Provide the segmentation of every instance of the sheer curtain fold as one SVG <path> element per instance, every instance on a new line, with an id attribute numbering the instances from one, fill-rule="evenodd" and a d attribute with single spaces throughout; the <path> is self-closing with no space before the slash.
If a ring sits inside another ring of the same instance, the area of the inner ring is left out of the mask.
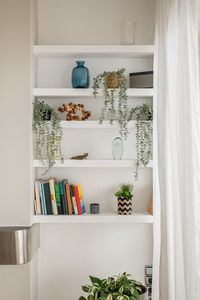
<path id="1" fill-rule="evenodd" d="M 198 32 L 196 0 L 156 0 L 156 32 L 155 41 L 156 49 L 154 66 L 155 72 L 155 90 L 154 119 L 156 131 L 154 135 L 155 141 L 154 157 L 155 165 L 155 176 L 157 180 L 154 187 L 155 222 L 154 229 L 155 248 L 154 253 L 153 300 L 200 300 L 199 281 L 200 266 L 198 249 L 199 245 L 200 227 L 199 217 L 200 213 L 200 124 L 199 71 Z"/>

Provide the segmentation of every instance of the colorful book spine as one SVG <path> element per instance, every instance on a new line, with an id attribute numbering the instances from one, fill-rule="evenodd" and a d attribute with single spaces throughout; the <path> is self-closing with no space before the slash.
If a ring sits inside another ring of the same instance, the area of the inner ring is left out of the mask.
<path id="1" fill-rule="evenodd" d="M 39 183 L 40 191 L 41 202 L 42 208 L 42 213 L 43 215 L 47 215 L 46 203 L 45 202 L 44 187 L 42 182 Z"/>
<path id="2" fill-rule="evenodd" d="M 70 185 L 70 191 L 72 202 L 72 203 L 74 210 L 74 214 L 77 215 L 78 215 L 78 211 L 76 199 L 75 194 L 74 186 L 72 185 Z"/>
<path id="3" fill-rule="evenodd" d="M 51 215 L 53 214 L 52 205 L 50 190 L 48 181 L 43 183 L 44 191 L 44 195 L 47 212 L 47 215 Z"/>
<path id="4" fill-rule="evenodd" d="M 49 179 L 45 180 L 37 179 L 34 183 L 34 193 L 33 206 L 35 215 L 59 215 L 82 215 L 85 211 L 85 207 L 83 199 L 82 190 L 80 185 L 68 184 L 68 180 L 66 179 L 59 181 L 53 179 Z"/>
<path id="5" fill-rule="evenodd" d="M 54 185 L 54 179 L 50 179 L 49 182 L 50 191 L 52 204 L 53 214 L 55 215 L 59 214 L 58 213 L 56 202 L 55 190 Z"/>
<path id="6" fill-rule="evenodd" d="M 35 196 L 36 210 L 36 214 L 39 214 L 40 216 L 41 212 L 41 207 L 40 198 L 39 187 L 39 183 L 36 179 L 35 184 Z"/>
<path id="7" fill-rule="evenodd" d="M 37 215 L 36 200 L 34 195 L 33 206 L 34 215 Z"/>
<path id="8" fill-rule="evenodd" d="M 82 212 L 80 200 L 78 188 L 77 184 L 76 186 L 74 186 L 75 193 L 77 205 L 78 210 L 78 214 L 81 215 L 82 215 Z"/>
<path id="9" fill-rule="evenodd" d="M 62 214 L 66 214 L 65 209 L 64 200 L 65 202 L 64 195 L 63 186 L 63 182 L 59 182 L 59 191 L 61 204 L 61 208 Z"/>
<path id="10" fill-rule="evenodd" d="M 56 183 L 54 187 L 55 189 L 55 194 L 56 200 L 57 210 L 59 215 L 62 214 L 61 203 L 60 195 L 59 190 L 59 185 Z"/>
<path id="11" fill-rule="evenodd" d="M 85 212 L 85 207 L 83 199 L 82 190 L 80 185 L 78 185 L 78 189 L 80 200 L 82 213 L 84 214 Z"/>
<path id="12" fill-rule="evenodd" d="M 66 179 L 65 178 L 62 182 L 63 186 L 63 190 L 64 200 L 63 205 L 64 203 L 64 214 L 69 214 L 68 207 L 68 203 L 67 196 L 66 187 L 68 183 L 68 180 Z"/>
<path id="13" fill-rule="evenodd" d="M 70 186 L 68 183 L 66 186 L 67 201 L 68 207 L 68 211 L 69 215 L 72 215 L 72 203 L 70 193 Z"/>

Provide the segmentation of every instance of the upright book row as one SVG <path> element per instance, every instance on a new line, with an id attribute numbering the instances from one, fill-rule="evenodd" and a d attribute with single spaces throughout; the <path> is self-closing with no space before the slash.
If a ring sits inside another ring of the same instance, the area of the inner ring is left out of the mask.
<path id="1" fill-rule="evenodd" d="M 79 185 L 68 184 L 68 179 L 60 180 L 50 179 L 48 180 L 36 180 L 34 188 L 35 193 L 34 200 L 34 211 L 35 215 L 70 215 L 74 214 L 77 215 L 81 215 L 85 212 L 85 208 L 82 193 L 81 186 Z"/>

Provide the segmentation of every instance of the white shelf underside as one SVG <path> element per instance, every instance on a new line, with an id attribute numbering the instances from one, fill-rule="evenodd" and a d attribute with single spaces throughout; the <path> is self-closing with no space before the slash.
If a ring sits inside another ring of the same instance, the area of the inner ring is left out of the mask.
<path id="1" fill-rule="evenodd" d="M 91 120 L 89 121 L 61 121 L 61 127 L 64 129 L 119 129 L 119 124 L 117 121 L 113 121 L 113 122 L 112 126 L 109 121 L 103 121 L 103 123 L 101 124 L 96 120 Z M 136 121 L 130 121 L 128 124 L 128 128 L 135 128 L 136 126 Z"/>
<path id="2" fill-rule="evenodd" d="M 76 58 L 89 58 L 93 57 L 98 58 L 149 58 L 153 57 L 154 53 L 154 45 L 43 45 L 39 46 L 35 45 L 33 48 L 33 52 L 36 57 L 53 57 Z"/>
<path id="3" fill-rule="evenodd" d="M 51 215 L 46 216 L 42 215 L 43 216 L 39 215 L 33 217 L 33 223 L 48 224 L 56 223 L 60 224 L 65 223 L 80 223 L 84 224 L 91 223 L 97 224 L 104 223 L 117 223 L 115 224 L 124 223 L 153 223 L 153 216 L 147 213 L 135 213 L 131 215 L 119 215 L 116 213 L 102 213 L 104 214 L 90 215 L 92 214 L 76 215 L 59 215 L 55 216 Z"/>

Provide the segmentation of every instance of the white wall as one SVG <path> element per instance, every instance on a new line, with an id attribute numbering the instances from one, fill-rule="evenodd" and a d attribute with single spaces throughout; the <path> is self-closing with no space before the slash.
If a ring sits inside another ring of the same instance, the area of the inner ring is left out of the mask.
<path id="1" fill-rule="evenodd" d="M 31 135 L 31 62 L 31 26 L 30 1 L 22 0 L 18 1 L 10 0 L 5 0 L 0 2 L 0 67 L 0 96 L 1 100 L 0 115 L 0 164 L 1 168 L 0 177 L 0 188 L 1 192 L 0 203 L 0 226 L 19 225 L 26 225 L 30 224 L 31 210 L 31 199 L 32 197 L 31 190 L 32 185 L 31 180 L 31 154 L 32 150 Z"/>
<path id="2" fill-rule="evenodd" d="M 87 283 L 89 274 L 101 277 L 118 274 L 124 271 L 132 273 L 135 278 L 144 282 L 144 264 L 152 264 L 152 225 L 104 224 L 70 224 L 47 224 L 41 226 L 41 244 L 38 255 L 38 268 L 39 300 L 77 300 L 81 294 L 81 285 Z M 138 21 L 138 27 L 136 39 L 137 44 L 153 44 L 154 38 L 154 0 L 148 0 L 72 0 L 38 0 L 38 44 L 120 44 L 120 25 L 122 21 L 130 20 Z M 81 183 L 87 210 L 90 202 L 97 201 L 101 204 L 101 211 L 116 211 L 116 199 L 113 195 L 121 181 L 133 181 L 133 169 L 68 169 L 63 168 L 51 170 L 49 177 L 68 178 L 71 183 Z M 84 152 L 89 152 L 89 159 L 95 159 L 112 158 L 111 145 L 112 139 L 118 135 L 117 130 L 66 130 L 64 134 L 65 140 L 63 144 L 65 158 Z M 40 59 L 38 63 L 38 74 L 37 87 L 71 87 L 71 70 L 75 64 L 74 59 Z M 86 64 L 89 68 L 91 75 L 91 84 L 94 76 L 105 69 L 110 70 L 125 66 L 128 72 L 152 69 L 152 60 L 87 59 Z M 152 191 L 152 169 L 141 170 L 141 178 L 135 185 L 134 211 L 141 212 L 147 211 L 149 201 Z M 92 119 L 98 119 L 103 99 L 71 99 L 60 99 L 52 98 L 45 101 L 56 109 L 62 103 L 71 101 L 77 103 L 84 103 L 87 109 L 92 109 Z M 135 158 L 135 153 L 134 147 L 135 141 L 133 133 L 125 147 L 124 158 Z M 130 99 L 129 105 L 134 106 L 143 102 L 138 99 Z M 41 176 L 43 170 L 38 170 L 36 175 Z M 152 102 L 151 98 L 142 100 Z M 59 116 L 64 119 L 64 114 Z"/>
<path id="3" fill-rule="evenodd" d="M 22 265 L 12 266 L 14 265 L 6 266 L 0 265 L 0 300 L 38 300 L 37 289 L 37 255 L 35 255 L 30 263 Z"/>
<path id="4" fill-rule="evenodd" d="M 152 225 L 148 225 L 134 224 L 130 225 L 126 224 L 92 224 L 76 225 L 78 224 L 68 225 L 55 224 L 53 225 L 41 225 L 41 245 L 38 262 L 39 270 L 39 300 L 76 300 L 85 293 L 81 291 L 81 286 L 89 283 L 88 275 L 98 276 L 103 279 L 109 276 L 117 275 L 125 271 L 135 275 L 138 280 L 144 281 L 144 264 L 149 264 L 152 260 Z"/>
<path id="5" fill-rule="evenodd" d="M 136 38 L 136 44 L 153 44 L 154 38 L 154 0 L 86 0 L 82 1 L 78 0 L 38 0 L 38 17 L 39 31 L 38 40 L 39 44 L 120 44 L 120 27 L 122 22 L 127 21 L 134 21 L 138 22 Z"/>
<path id="6" fill-rule="evenodd" d="M 0 188 L 1 192 L 0 203 L 0 226 L 21 226 L 30 225 L 32 212 L 32 183 L 31 176 L 32 164 L 31 160 L 32 156 L 31 125 L 31 67 L 32 38 L 31 29 L 31 0 L 2 0 L 0 3 L 0 108 Z M 31 263 L 25 265 L 13 266 L 0 266 L 0 299 L 5 300 L 37 300 L 37 271 L 36 273 L 37 260 L 35 256 Z"/>

